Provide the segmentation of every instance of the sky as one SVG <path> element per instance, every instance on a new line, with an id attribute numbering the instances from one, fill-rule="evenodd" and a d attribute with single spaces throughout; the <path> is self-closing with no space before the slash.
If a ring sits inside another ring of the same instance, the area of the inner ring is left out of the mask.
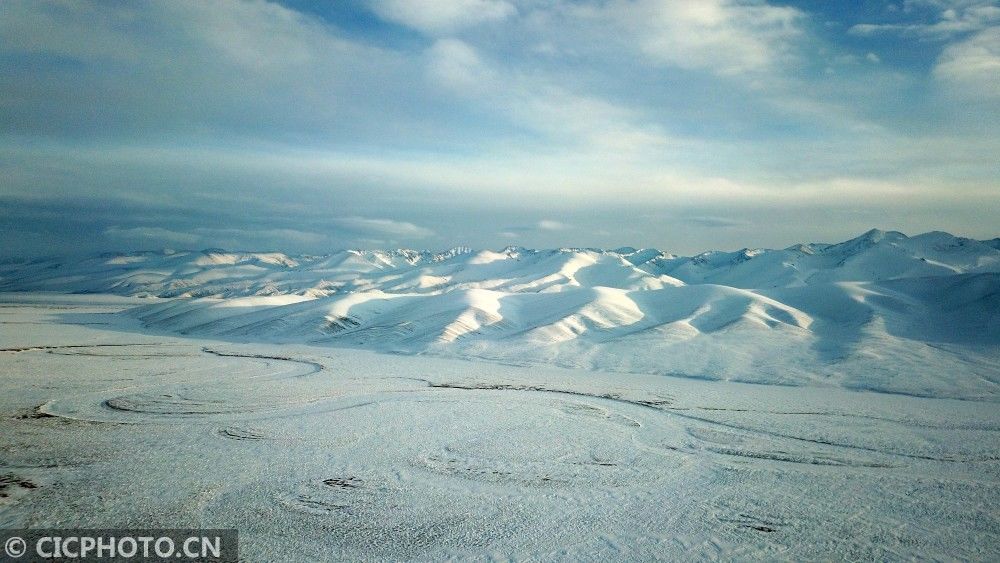
<path id="1" fill-rule="evenodd" d="M 845 240 L 874 227 L 914 234 L 937 229 L 975 238 L 1000 237 L 1000 3 L 980 0 L 910 0 L 866 2 L 727 0 L 392 0 L 288 1 L 172 0 L 157 2 L 6 0 L 0 3 L 0 256 L 62 255 L 119 250 L 219 248 L 325 254 L 341 248 L 653 247 L 677 253 Z"/>

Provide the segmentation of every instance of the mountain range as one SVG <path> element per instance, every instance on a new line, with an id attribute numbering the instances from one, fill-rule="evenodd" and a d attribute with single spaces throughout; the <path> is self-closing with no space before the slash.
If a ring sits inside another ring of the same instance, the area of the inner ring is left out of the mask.
<path id="1" fill-rule="evenodd" d="M 917 395 L 996 400 L 1000 395 L 1000 239 L 981 241 L 935 232 L 909 237 L 901 233 L 875 230 L 838 244 L 799 244 L 783 249 L 746 249 L 679 256 L 653 249 L 620 248 L 612 250 L 573 248 L 540 250 L 512 247 L 497 251 L 457 248 L 442 252 L 406 250 L 346 250 L 323 256 L 217 250 L 112 253 L 81 258 L 8 260 L 0 265 L 0 291 L 44 291 L 115 294 L 150 298 L 148 303 L 128 311 L 148 329 L 237 341 L 259 341 L 361 347 L 396 353 L 446 355 L 531 365 L 538 363 L 593 369 L 789 385 L 825 385 Z"/>

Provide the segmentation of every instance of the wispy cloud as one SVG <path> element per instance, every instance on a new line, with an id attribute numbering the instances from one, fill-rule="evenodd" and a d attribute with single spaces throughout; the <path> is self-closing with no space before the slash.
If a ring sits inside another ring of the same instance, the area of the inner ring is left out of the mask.
<path id="1" fill-rule="evenodd" d="M 408 26 L 426 33 L 435 34 L 453 32 L 485 22 L 493 22 L 503 20 L 517 13 L 515 6 L 504 0 L 371 0 L 370 4 L 374 11 L 385 19 Z"/>
<path id="2" fill-rule="evenodd" d="M 1000 99 L 1000 25 L 982 31 L 965 40 L 949 45 L 942 53 L 933 70 L 934 77 L 946 84 L 951 94 L 963 98 Z"/>
<path id="3" fill-rule="evenodd" d="M 612 2 L 609 6 L 614 18 L 622 22 L 627 29 L 639 37 L 642 50 L 653 59 L 678 67 L 707 69 L 722 75 L 736 75 L 750 72 L 773 69 L 791 56 L 794 41 L 804 33 L 800 26 L 804 20 L 804 13 L 793 7 L 769 5 L 765 3 L 722 0 L 704 0 L 697 2 L 660 2 L 656 1 Z"/>
<path id="4" fill-rule="evenodd" d="M 729 228 L 746 224 L 742 221 L 730 218 L 713 216 L 683 216 L 680 221 L 703 227 L 716 228 Z"/>
<path id="5" fill-rule="evenodd" d="M 573 228 L 570 224 L 560 221 L 552 219 L 541 219 L 534 223 L 529 225 L 506 226 L 499 235 L 505 238 L 517 238 L 532 233 L 553 233 L 570 230 Z"/>
<path id="6" fill-rule="evenodd" d="M 538 229 L 548 231 L 558 231 L 565 230 L 571 227 L 565 223 L 558 221 L 550 219 L 544 219 L 539 221 L 536 225 Z"/>
<path id="7" fill-rule="evenodd" d="M 361 233 L 412 238 L 424 238 L 434 235 L 433 231 L 409 222 L 380 218 L 354 217 L 335 218 L 331 222 L 340 227 Z"/>
<path id="8" fill-rule="evenodd" d="M 991 2 L 973 1 L 948 2 L 933 0 L 925 0 L 921 2 L 908 2 L 910 7 L 918 3 L 937 10 L 937 17 L 935 21 L 928 22 L 922 21 L 898 23 L 861 23 L 850 27 L 849 33 L 860 36 L 869 36 L 881 34 L 896 34 L 942 40 L 961 34 L 983 30 L 1000 22 L 1000 8 Z"/>

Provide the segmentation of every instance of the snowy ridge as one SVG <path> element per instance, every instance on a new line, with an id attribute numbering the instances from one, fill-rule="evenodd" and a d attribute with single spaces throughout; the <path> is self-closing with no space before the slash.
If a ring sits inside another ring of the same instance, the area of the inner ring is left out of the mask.
<path id="1" fill-rule="evenodd" d="M 0 291 L 50 291 L 168 297 L 238 297 L 272 295 L 299 295 L 313 297 L 372 290 L 394 293 L 433 294 L 462 289 L 489 289 L 511 293 L 550 292 L 575 287 L 609 287 L 628 290 L 644 290 L 689 284 L 714 284 L 749 289 L 792 287 L 839 281 L 869 281 L 973 273 L 1000 272 L 1000 239 L 978 241 L 935 231 L 910 238 L 900 233 L 874 230 L 840 244 L 799 244 L 782 250 L 744 249 L 734 252 L 711 251 L 686 258 L 651 249 L 620 248 L 613 250 L 564 248 L 555 250 L 534 250 L 511 246 L 500 251 L 476 251 L 462 247 L 443 252 L 407 250 L 346 250 L 323 256 L 228 251 L 216 249 L 197 251 L 164 251 L 107 254 L 79 259 L 10 260 L 0 264 Z"/>
<path id="2" fill-rule="evenodd" d="M 234 341 L 288 342 L 359 347 L 410 354 L 427 353 L 522 363 L 541 363 L 606 370 L 795 385 L 813 384 L 927 395 L 993 399 L 1000 396 L 1000 255 L 996 245 L 937 232 L 914 236 L 874 230 L 840 244 L 801 244 L 782 250 L 747 249 L 679 257 L 651 249 L 586 249 L 474 251 L 463 248 L 441 253 L 422 251 L 344 251 L 326 256 L 288 256 L 280 253 L 158 252 L 107 255 L 76 261 L 11 262 L 0 266 L 0 290 L 46 290 L 189 298 L 155 302 L 132 311 L 149 328 Z"/>

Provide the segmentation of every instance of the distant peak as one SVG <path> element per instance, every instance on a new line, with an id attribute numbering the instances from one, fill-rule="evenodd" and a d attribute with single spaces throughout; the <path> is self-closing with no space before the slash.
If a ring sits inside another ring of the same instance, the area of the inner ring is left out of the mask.
<path id="1" fill-rule="evenodd" d="M 885 231 L 877 228 L 873 228 L 857 238 L 873 241 L 871 242 L 879 242 L 883 240 L 904 240 L 908 238 L 905 234 L 897 231 Z"/>
<path id="2" fill-rule="evenodd" d="M 850 252 L 856 252 L 876 245 L 884 241 L 895 242 L 909 239 L 905 234 L 895 231 L 884 231 L 876 228 L 868 231 L 852 239 L 832 245 L 827 248 L 846 250 Z"/>
<path id="3" fill-rule="evenodd" d="M 814 244 L 797 244 L 784 249 L 788 251 L 793 251 L 805 254 L 812 255 L 816 252 Z"/>

